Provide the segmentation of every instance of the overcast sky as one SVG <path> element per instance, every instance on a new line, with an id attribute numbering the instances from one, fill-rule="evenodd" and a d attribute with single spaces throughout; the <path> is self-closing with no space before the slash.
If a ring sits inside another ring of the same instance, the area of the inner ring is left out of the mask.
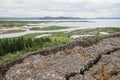
<path id="1" fill-rule="evenodd" d="M 88 18 L 93 17 L 120 17 L 120 0 L 0 0 L 0 17 L 39 17 L 50 16 L 55 17 L 59 16 L 76 17 L 90 17 Z"/>

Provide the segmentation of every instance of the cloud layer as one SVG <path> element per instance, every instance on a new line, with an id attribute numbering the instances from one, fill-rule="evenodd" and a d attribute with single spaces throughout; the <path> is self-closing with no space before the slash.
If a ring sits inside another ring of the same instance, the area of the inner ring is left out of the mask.
<path id="1" fill-rule="evenodd" d="M 63 16 L 80 17 L 120 17 L 120 0 L 32 0 L 34 1 L 30 0 L 0 0 L 0 17 L 38 17 L 51 16 L 55 17 L 59 16 Z"/>

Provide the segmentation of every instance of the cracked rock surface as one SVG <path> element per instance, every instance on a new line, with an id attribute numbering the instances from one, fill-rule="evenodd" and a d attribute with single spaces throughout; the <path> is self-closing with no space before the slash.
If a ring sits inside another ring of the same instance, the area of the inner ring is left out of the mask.
<path id="1" fill-rule="evenodd" d="M 30 56 L 24 59 L 21 63 L 11 66 L 9 70 L 7 71 L 5 76 L 3 77 L 7 80 L 119 80 L 120 78 L 120 37 L 115 37 L 117 38 L 108 38 L 101 40 L 98 44 L 83 48 L 84 47 L 76 46 L 72 49 L 66 49 L 63 51 L 59 51 L 55 54 L 52 54 L 52 53 L 46 56 L 45 56 L 38 54 Z"/>

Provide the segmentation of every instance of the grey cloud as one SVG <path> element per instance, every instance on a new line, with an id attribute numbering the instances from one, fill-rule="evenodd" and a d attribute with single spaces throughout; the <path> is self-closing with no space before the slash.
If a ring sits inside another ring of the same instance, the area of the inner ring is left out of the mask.
<path id="1" fill-rule="evenodd" d="M 6 16 L 11 17 L 11 16 L 14 17 L 20 16 L 21 17 L 26 16 L 31 17 L 32 15 L 32 17 L 36 16 L 40 17 L 38 16 L 68 16 L 87 17 L 91 16 L 92 17 L 98 17 L 107 16 L 111 17 L 113 16 L 120 17 L 120 1 L 118 0 L 113 0 L 115 1 L 109 0 L 111 1 L 105 0 L 67 0 L 69 1 L 61 0 L 32 0 L 34 1 L 26 0 L 1 0 L 0 5 L 0 17 Z M 99 16 L 98 14 L 99 12 Z M 98 1 L 100 2 L 97 2 Z"/>

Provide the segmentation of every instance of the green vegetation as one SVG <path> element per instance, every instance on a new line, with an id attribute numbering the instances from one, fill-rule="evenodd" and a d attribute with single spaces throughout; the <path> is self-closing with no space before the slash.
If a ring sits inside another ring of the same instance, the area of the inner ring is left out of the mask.
<path id="1" fill-rule="evenodd" d="M 33 24 L 40 23 L 44 22 L 47 23 L 47 21 L 0 21 L 0 27 L 14 27 L 15 26 L 19 27 L 24 26 L 28 24 Z"/>
<path id="2" fill-rule="evenodd" d="M 120 32 L 120 28 L 109 27 L 107 28 L 100 28 L 97 30 L 110 33 L 119 32 Z"/>
<path id="3" fill-rule="evenodd" d="M 29 30 L 56 30 L 63 29 L 67 29 L 69 27 L 57 26 L 51 26 L 47 27 L 43 27 L 43 28 L 38 27 L 34 27 Z"/>
<path id="4" fill-rule="evenodd" d="M 63 37 L 53 36 L 54 37 L 49 37 L 51 40 L 53 44 L 55 41 L 56 45 L 61 44 L 65 44 L 71 40 L 73 39 L 67 37 Z"/>
<path id="5" fill-rule="evenodd" d="M 1 34 L 6 31 L 4 30 L 0 30 L 0 34 Z"/>
<path id="6" fill-rule="evenodd" d="M 34 38 L 36 36 L 44 34 L 42 33 L 31 33 L 33 34 L 29 34 L 22 36 L 27 39 L 28 38 Z"/>
<path id="7" fill-rule="evenodd" d="M 24 32 L 26 30 L 22 30 L 21 29 L 17 30 L 4 30 L 0 31 L 2 34 L 15 33 Z"/>
<path id="8" fill-rule="evenodd" d="M 65 44 L 71 40 L 72 39 L 61 37 L 56 37 L 58 36 L 54 37 L 45 37 L 36 39 L 30 38 L 32 36 L 27 35 L 28 37 L 26 38 L 25 36 L 16 38 L 12 38 L 0 39 L 0 65 L 7 64 L 7 63 L 15 60 L 21 57 L 28 52 L 33 51 L 34 51 L 44 48 L 48 47 L 52 47 L 56 45 Z"/>
<path id="9" fill-rule="evenodd" d="M 24 37 L 20 37 L 18 38 L 14 38 L 8 39 L 10 38 L 5 39 L 1 39 L 0 42 L 0 56 L 2 56 L 8 53 L 12 53 L 18 51 L 28 48 L 34 48 L 39 47 L 37 48 L 42 48 L 45 43 L 46 42 L 50 42 L 52 41 L 48 38 L 46 38 L 34 39 L 34 40 L 30 38 L 26 39 L 22 38 Z"/>
<path id="10" fill-rule="evenodd" d="M 89 29 L 82 29 L 73 31 L 67 34 L 72 35 L 88 35 L 86 34 L 93 35 L 100 35 L 100 32 L 108 32 L 109 33 L 120 32 L 120 28 L 116 28 L 110 27 L 112 28 L 103 28 Z"/>
<path id="11" fill-rule="evenodd" d="M 17 26 L 17 27 L 26 25 L 28 22 L 24 21 L 0 21 L 0 27 L 12 27 Z"/>

